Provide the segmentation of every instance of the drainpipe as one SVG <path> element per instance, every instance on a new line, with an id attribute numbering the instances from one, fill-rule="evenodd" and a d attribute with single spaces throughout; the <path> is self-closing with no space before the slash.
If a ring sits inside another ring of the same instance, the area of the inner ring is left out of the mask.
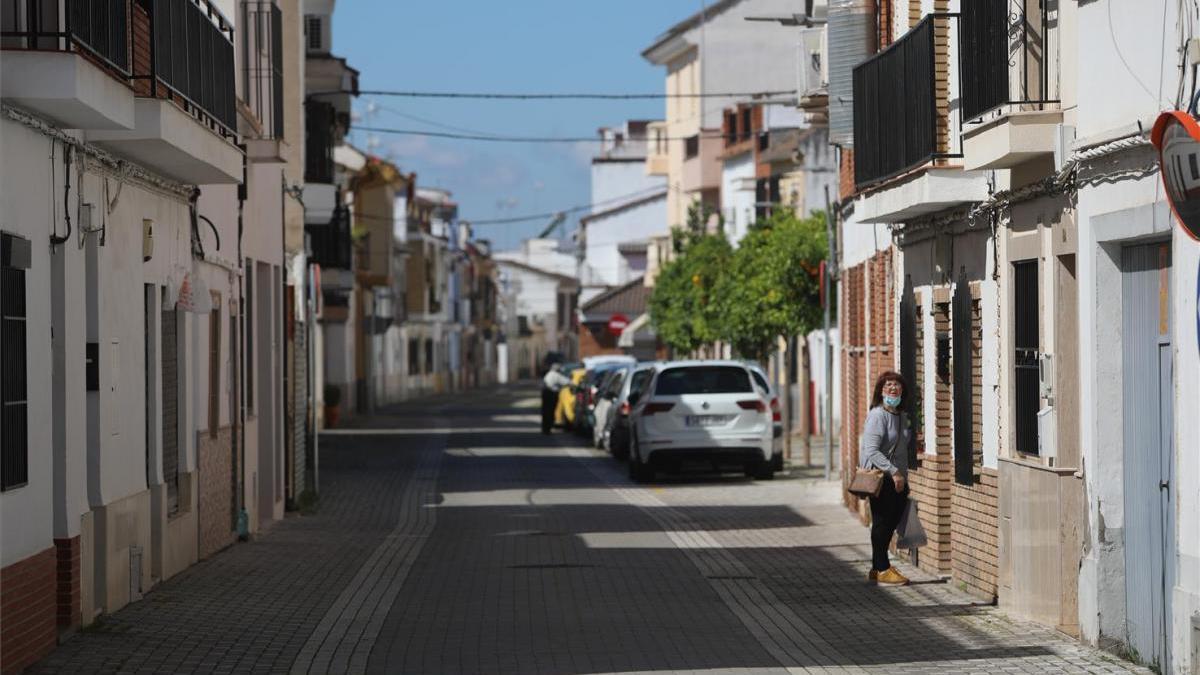
<path id="1" fill-rule="evenodd" d="M 245 342 L 245 323 L 247 319 L 245 312 L 245 268 L 243 255 L 244 205 L 247 199 L 247 168 L 245 156 L 246 149 L 243 145 L 243 172 L 242 181 L 237 190 L 238 203 L 237 212 L 237 262 L 240 272 L 238 276 L 239 342 L 238 356 L 239 360 L 238 368 L 239 380 L 237 384 L 238 396 L 238 421 L 234 436 L 233 452 L 238 469 L 236 490 L 238 514 L 237 519 L 237 536 L 241 542 L 249 539 L 248 516 L 245 506 L 245 435 L 246 407 L 244 386 L 246 365 Z"/>

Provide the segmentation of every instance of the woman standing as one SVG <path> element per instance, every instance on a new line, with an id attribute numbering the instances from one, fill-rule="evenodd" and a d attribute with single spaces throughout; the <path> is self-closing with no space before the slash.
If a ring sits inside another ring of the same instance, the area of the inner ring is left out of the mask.
<path id="1" fill-rule="evenodd" d="M 907 481 L 909 440 L 907 418 L 903 411 L 907 408 L 907 386 L 902 376 L 894 372 L 885 372 L 876 382 L 861 441 L 859 467 L 881 469 L 885 474 L 879 496 L 870 497 L 872 558 L 872 568 L 868 579 L 880 584 L 904 585 L 909 582 L 889 561 L 888 550 L 899 521 L 907 505 L 908 488 Z"/>

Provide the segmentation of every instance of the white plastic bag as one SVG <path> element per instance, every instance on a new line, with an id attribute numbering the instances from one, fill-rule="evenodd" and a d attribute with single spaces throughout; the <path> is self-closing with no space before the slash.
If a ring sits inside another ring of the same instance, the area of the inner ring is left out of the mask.
<path id="1" fill-rule="evenodd" d="M 927 544 L 927 535 L 919 519 L 917 502 L 908 498 L 907 504 L 897 527 L 897 548 L 906 549 L 918 548 Z"/>

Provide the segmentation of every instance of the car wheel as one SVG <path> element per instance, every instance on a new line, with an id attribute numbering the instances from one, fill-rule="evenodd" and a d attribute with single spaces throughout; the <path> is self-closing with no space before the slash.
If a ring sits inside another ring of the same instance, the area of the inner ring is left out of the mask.
<path id="1" fill-rule="evenodd" d="M 772 468 L 776 471 L 784 471 L 784 459 L 782 453 L 777 453 L 772 456 L 771 464 Z"/>
<path id="2" fill-rule="evenodd" d="M 654 477 L 654 471 L 649 465 L 642 461 L 636 441 L 631 442 L 630 455 L 628 465 L 630 479 L 636 483 L 644 483 L 652 481 Z"/>
<path id="3" fill-rule="evenodd" d="M 775 476 L 776 470 L 772 461 L 766 461 L 760 460 L 746 465 L 745 472 L 746 476 L 758 480 L 772 480 Z"/>

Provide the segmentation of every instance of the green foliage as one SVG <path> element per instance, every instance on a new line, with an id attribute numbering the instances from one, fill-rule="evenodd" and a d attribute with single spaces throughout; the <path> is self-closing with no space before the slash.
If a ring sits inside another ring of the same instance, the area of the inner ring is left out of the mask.
<path id="1" fill-rule="evenodd" d="M 713 292 L 727 263 L 733 250 L 723 234 L 708 234 L 676 231 L 675 235 L 684 247 L 679 255 L 664 266 L 659 275 L 649 303 L 652 323 L 659 337 L 677 353 L 686 354 L 719 339 L 721 322 L 720 306 Z"/>
<path id="2" fill-rule="evenodd" d="M 661 339 L 678 352 L 687 353 L 718 340 L 729 342 L 740 355 L 763 361 L 775 348 L 777 338 L 808 332 L 818 327 L 822 320 L 818 269 L 827 252 L 824 216 L 819 211 L 804 219 L 783 208 L 768 219 L 755 225 L 734 250 L 722 234 L 706 234 L 704 224 L 711 213 L 695 206 L 689 214 L 689 228 L 674 231 L 678 255 L 660 273 L 650 303 L 651 320 Z"/>

